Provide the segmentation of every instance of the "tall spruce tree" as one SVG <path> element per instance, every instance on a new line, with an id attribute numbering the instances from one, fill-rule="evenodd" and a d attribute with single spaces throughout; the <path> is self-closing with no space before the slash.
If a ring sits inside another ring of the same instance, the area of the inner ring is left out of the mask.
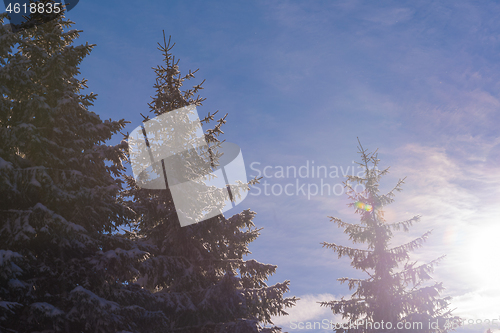
<path id="1" fill-rule="evenodd" d="M 164 301 L 162 310 L 169 317 L 168 332 L 229 332 L 233 333 L 260 332 L 281 332 L 279 327 L 264 328 L 262 324 L 272 324 L 271 315 L 286 315 L 284 309 L 293 305 L 296 299 L 282 297 L 288 290 L 289 280 L 269 287 L 266 283 L 267 277 L 275 272 L 277 266 L 260 263 L 255 260 L 244 260 L 243 256 L 249 254 L 248 244 L 258 237 L 260 229 L 256 229 L 253 220 L 255 213 L 248 209 L 229 218 L 219 215 L 205 221 L 181 228 L 169 189 L 153 190 L 138 187 L 133 177 L 127 177 L 129 189 L 126 195 L 133 198 L 130 209 L 136 213 L 135 227 L 128 235 L 148 251 L 148 258 L 142 271 L 137 274 L 136 282 L 143 288 L 151 292 L 155 299 Z M 199 96 L 194 97 L 202 87 L 203 82 L 190 89 L 181 91 L 184 81 L 194 78 L 195 71 L 182 76 L 177 61 L 170 52 L 173 46 L 164 39 L 164 43 L 159 45 L 159 50 L 163 53 L 164 65 L 154 68 L 157 77 L 155 86 L 156 94 L 149 106 L 153 117 L 190 105 L 200 106 L 204 99 Z M 220 141 L 221 127 L 226 121 L 226 115 L 218 120 L 214 128 L 206 130 L 205 138 L 214 153 L 209 156 L 216 165 L 219 155 L 215 152 Z M 216 113 L 206 117 L 201 121 L 207 123 L 213 120 Z M 143 115 L 145 122 L 151 117 Z"/>
<path id="2" fill-rule="evenodd" d="M 405 221 L 389 223 L 384 218 L 384 207 L 394 201 L 395 192 L 400 192 L 405 179 L 399 180 L 394 188 L 386 194 L 381 194 L 379 190 L 379 182 L 382 176 L 387 175 L 389 168 L 379 170 L 377 152 L 371 153 L 364 149 L 358 139 L 362 163 L 358 163 L 363 169 L 363 176 L 348 175 L 344 183 L 347 195 L 351 201 L 348 205 L 361 215 L 361 223 L 355 224 L 347 223 L 338 218 L 330 217 L 349 237 L 352 242 L 366 244 L 366 249 L 359 249 L 326 242 L 322 243 L 325 248 L 333 249 L 337 253 L 339 258 L 346 256 L 350 258 L 352 266 L 368 275 L 367 279 L 339 278 L 340 283 L 347 283 L 350 290 L 356 289 L 350 299 L 321 302 L 321 306 L 330 307 L 334 314 L 340 314 L 347 322 L 344 327 L 337 326 L 334 331 L 339 332 L 446 332 L 459 322 L 457 317 L 452 317 L 449 307 L 449 297 L 441 298 L 440 295 L 444 288 L 441 283 L 432 283 L 430 274 L 435 266 L 444 256 L 427 263 L 418 265 L 410 260 L 410 252 L 421 247 L 432 232 L 428 231 L 421 236 L 407 243 L 391 248 L 391 242 L 394 238 L 393 231 L 409 231 L 411 226 L 421 220 L 419 215 Z M 364 186 L 364 190 L 360 192 L 354 191 L 353 184 L 360 184 Z"/>
<path id="3" fill-rule="evenodd" d="M 115 302 L 119 293 L 124 293 L 129 287 L 113 267 L 102 265 L 116 251 L 129 259 L 142 258 L 145 254 L 128 252 L 119 249 L 134 247 L 115 231 L 126 222 L 126 208 L 119 194 L 122 182 L 118 178 L 124 169 L 121 162 L 125 159 L 126 141 L 111 147 L 104 143 L 125 126 L 125 121 L 102 120 L 89 109 L 97 95 L 80 92 L 86 87 L 86 80 L 77 78 L 80 63 L 90 52 L 94 45 L 72 45 L 80 31 L 67 29 L 73 23 L 58 15 L 45 24 L 31 25 L 14 33 L 4 22 L 6 15 L 0 15 L 0 88 L 2 92 L 0 109 L 0 331 L 8 332 L 115 332 L 136 327 L 135 318 L 140 317 L 143 310 Z M 37 22 L 47 21 L 36 12 L 31 19 Z M 123 263 L 119 269 L 125 271 L 131 268 Z"/>

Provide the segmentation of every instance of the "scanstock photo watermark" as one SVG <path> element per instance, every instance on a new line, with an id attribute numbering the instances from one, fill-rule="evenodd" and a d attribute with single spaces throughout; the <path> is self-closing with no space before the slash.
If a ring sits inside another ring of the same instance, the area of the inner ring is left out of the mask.
<path id="1" fill-rule="evenodd" d="M 451 319 L 447 319 L 444 324 L 439 325 L 438 320 L 426 322 L 398 322 L 394 324 L 390 322 L 374 322 L 361 320 L 351 323 L 341 322 L 334 322 L 328 319 L 324 319 L 320 321 L 308 321 L 302 322 L 294 321 L 290 321 L 289 328 L 293 330 L 298 329 L 302 330 L 333 329 L 342 329 L 346 330 L 351 329 L 389 330 L 396 329 L 404 331 L 405 330 L 412 330 L 435 329 L 454 330 L 460 327 L 464 328 L 467 327 L 477 329 L 496 328 L 500 328 L 500 320 L 495 318 L 496 319 L 461 319 L 457 320 Z"/>
<path id="2" fill-rule="evenodd" d="M 316 165 L 314 160 L 307 160 L 301 165 L 264 165 L 259 162 L 251 162 L 250 167 L 253 173 L 249 177 L 262 178 L 259 184 L 254 185 L 250 195 L 257 196 L 305 196 L 309 201 L 312 197 L 319 196 L 342 196 L 345 192 L 345 187 L 343 183 L 346 176 L 356 176 L 363 177 L 365 172 L 363 167 L 357 164 L 353 160 L 352 165 L 343 166 L 331 165 Z M 365 189 L 362 184 L 353 184 L 353 189 L 359 193 Z"/>

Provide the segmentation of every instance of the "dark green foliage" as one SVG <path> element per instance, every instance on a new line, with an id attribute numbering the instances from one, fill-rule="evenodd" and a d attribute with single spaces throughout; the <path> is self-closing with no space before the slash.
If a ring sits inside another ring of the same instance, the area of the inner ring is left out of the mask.
<path id="1" fill-rule="evenodd" d="M 2 94 L 0 106 L 0 281 L 1 329 L 21 332 L 42 331 L 78 331 L 94 325 L 101 326 L 79 311 L 82 287 L 101 295 L 111 288 L 124 288 L 118 281 L 106 281 L 103 267 L 96 267 L 94 263 L 108 249 L 118 247 L 121 240 L 113 235 L 119 226 L 126 222 L 125 207 L 119 195 L 122 182 L 113 176 L 119 176 L 124 169 L 121 162 L 125 159 L 125 142 L 115 146 L 107 146 L 104 142 L 125 126 L 125 121 L 103 121 L 94 113 L 88 110 L 97 95 L 81 93 L 87 82 L 77 79 L 79 64 L 92 48 L 89 44 L 73 46 L 72 41 L 79 36 L 77 30 L 63 31 L 72 24 L 62 16 L 48 23 L 14 33 L 3 24 L 6 15 L 2 14 L 0 29 L 0 87 Z"/>
<path id="2" fill-rule="evenodd" d="M 266 285 L 267 277 L 275 272 L 277 266 L 264 264 L 251 260 L 243 261 L 243 256 L 250 253 L 248 246 L 259 234 L 252 221 L 256 214 L 248 209 L 229 218 L 220 215 L 200 223 L 180 228 L 175 211 L 172 198 L 168 190 L 149 190 L 136 187 L 133 177 L 127 177 L 130 190 L 126 194 L 134 199 L 130 207 L 137 214 L 135 231 L 129 235 L 148 248 L 151 273 L 141 276 L 137 282 L 147 289 L 170 298 L 176 295 L 187 297 L 188 303 L 185 308 L 177 308 L 173 314 L 172 329 L 181 332 L 213 332 L 255 332 L 262 331 L 258 322 L 271 323 L 271 315 L 287 314 L 282 310 L 295 304 L 295 298 L 283 298 L 283 294 L 288 290 L 289 281 L 271 286 Z M 159 47 L 164 56 L 165 65 L 155 68 L 157 78 L 155 86 L 156 94 L 150 106 L 151 112 L 156 116 L 189 105 L 201 106 L 203 98 L 193 96 L 202 88 L 200 83 L 189 90 L 180 91 L 183 81 L 193 78 L 196 71 L 181 77 L 178 65 L 170 52 L 173 46 L 166 42 Z M 224 115 L 214 128 L 206 130 L 205 139 L 215 151 L 219 142 L 218 136 L 222 134 L 221 125 L 225 123 Z M 208 123 L 215 118 L 210 114 L 201 121 Z M 213 162 L 217 165 L 217 153 L 211 156 Z M 280 331 L 277 327 L 271 331 Z"/>

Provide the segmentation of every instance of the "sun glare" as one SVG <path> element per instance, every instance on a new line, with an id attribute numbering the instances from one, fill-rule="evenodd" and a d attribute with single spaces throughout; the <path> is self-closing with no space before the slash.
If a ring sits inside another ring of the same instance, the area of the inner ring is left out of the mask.
<path id="1" fill-rule="evenodd" d="M 472 233 L 464 243 L 465 247 L 463 250 L 466 251 L 466 257 L 469 264 L 465 267 L 470 267 L 470 271 L 471 277 L 481 285 L 477 287 L 493 290 L 499 289 L 498 278 L 500 275 L 500 267 L 496 261 L 500 254 L 498 235 L 500 235 L 500 226 L 490 226 L 488 227 L 478 227 L 476 232 Z"/>

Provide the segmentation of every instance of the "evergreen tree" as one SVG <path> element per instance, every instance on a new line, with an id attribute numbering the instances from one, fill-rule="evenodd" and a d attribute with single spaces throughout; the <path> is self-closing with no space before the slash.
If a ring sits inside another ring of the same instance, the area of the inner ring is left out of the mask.
<path id="1" fill-rule="evenodd" d="M 335 250 L 339 258 L 346 256 L 350 258 L 353 267 L 366 273 L 369 277 L 365 279 L 341 278 L 337 280 L 343 283 L 347 283 L 350 290 L 356 289 L 351 298 L 324 302 L 320 302 L 321 306 L 330 307 L 334 314 L 339 314 L 349 322 L 343 328 L 335 327 L 336 332 L 445 332 L 452 328 L 454 323 L 459 322 L 457 317 L 452 318 L 449 307 L 449 297 L 441 298 L 440 294 L 444 288 L 441 283 L 430 283 L 432 269 L 444 256 L 430 262 L 419 265 L 415 262 L 410 262 L 410 253 L 421 246 L 430 235 L 431 231 L 403 245 L 392 247 L 390 243 L 394 236 L 392 232 L 402 230 L 407 233 L 411 226 L 421 220 L 419 215 L 405 221 L 389 223 L 385 220 L 383 208 L 394 201 L 395 192 L 400 191 L 405 179 L 399 180 L 395 187 L 385 195 L 379 192 L 379 182 L 382 176 L 387 174 L 389 168 L 379 170 L 377 152 L 369 153 L 358 143 L 362 161 L 359 165 L 363 168 L 363 176 L 348 176 L 345 185 L 347 195 L 351 201 L 349 205 L 361 216 L 359 225 L 343 222 L 340 218 L 330 217 L 342 229 L 352 242 L 366 244 L 366 249 L 358 249 L 326 242 L 322 243 L 324 247 Z M 353 184 L 362 184 L 365 190 L 359 192 L 354 191 Z M 423 323 L 420 328 L 417 323 Z"/>
<path id="2" fill-rule="evenodd" d="M 260 263 L 254 260 L 244 260 L 243 256 L 250 253 L 248 246 L 259 234 L 252 221 L 256 214 L 248 209 L 229 218 L 219 215 L 199 223 L 180 228 L 171 193 L 168 189 L 156 190 L 139 188 L 133 177 L 126 177 L 130 188 L 126 195 L 133 198 L 130 208 L 137 214 L 135 228 L 128 234 L 146 249 L 149 257 L 135 281 L 145 289 L 149 290 L 156 299 L 164 302 L 162 311 L 168 314 L 170 331 L 179 332 L 280 332 L 279 328 L 263 328 L 262 324 L 272 324 L 271 315 L 286 315 L 284 308 L 294 305 L 296 298 L 283 298 L 283 294 L 288 290 L 289 280 L 269 287 L 265 282 L 269 275 L 274 273 L 277 266 Z M 159 44 L 159 50 L 163 53 L 165 65 L 154 68 L 157 77 L 155 86 L 156 94 L 149 106 L 154 117 L 189 105 L 200 106 L 204 100 L 200 96 L 194 97 L 201 88 L 203 82 L 186 91 L 180 91 L 184 81 L 193 78 L 195 71 L 182 76 L 177 62 L 169 51 L 174 47 L 164 40 L 164 45 Z M 227 115 L 218 120 L 215 127 L 205 132 L 205 138 L 211 148 L 211 162 L 217 164 L 220 155 L 216 153 L 222 126 Z M 204 118 L 202 122 L 209 123 L 217 112 Z M 148 120 L 150 116 L 144 116 L 144 121 Z"/>
<path id="3" fill-rule="evenodd" d="M 95 99 L 95 94 L 82 94 L 81 90 L 86 87 L 86 80 L 77 78 L 80 63 L 90 52 L 93 45 L 71 45 L 80 32 L 76 30 L 66 30 L 72 23 L 60 15 L 46 23 L 32 26 L 15 33 L 3 22 L 7 16 L 3 13 L 0 17 L 0 87 L 2 94 L 0 107 L 0 331 L 5 332 L 110 332 L 133 328 L 128 319 L 135 309 L 112 302 L 113 295 L 128 288 L 111 268 L 100 264 L 110 257 L 110 251 L 117 251 L 131 245 L 123 245 L 124 238 L 116 234 L 117 228 L 127 222 L 125 206 L 119 194 L 122 182 L 117 179 L 123 170 L 122 162 L 125 158 L 126 141 L 111 147 L 104 143 L 125 126 L 125 121 L 102 120 L 89 109 Z M 33 21 L 40 21 L 34 13 Z M 122 265 L 121 270 L 129 269 L 126 265 Z M 135 257 L 145 256 L 136 252 Z"/>

